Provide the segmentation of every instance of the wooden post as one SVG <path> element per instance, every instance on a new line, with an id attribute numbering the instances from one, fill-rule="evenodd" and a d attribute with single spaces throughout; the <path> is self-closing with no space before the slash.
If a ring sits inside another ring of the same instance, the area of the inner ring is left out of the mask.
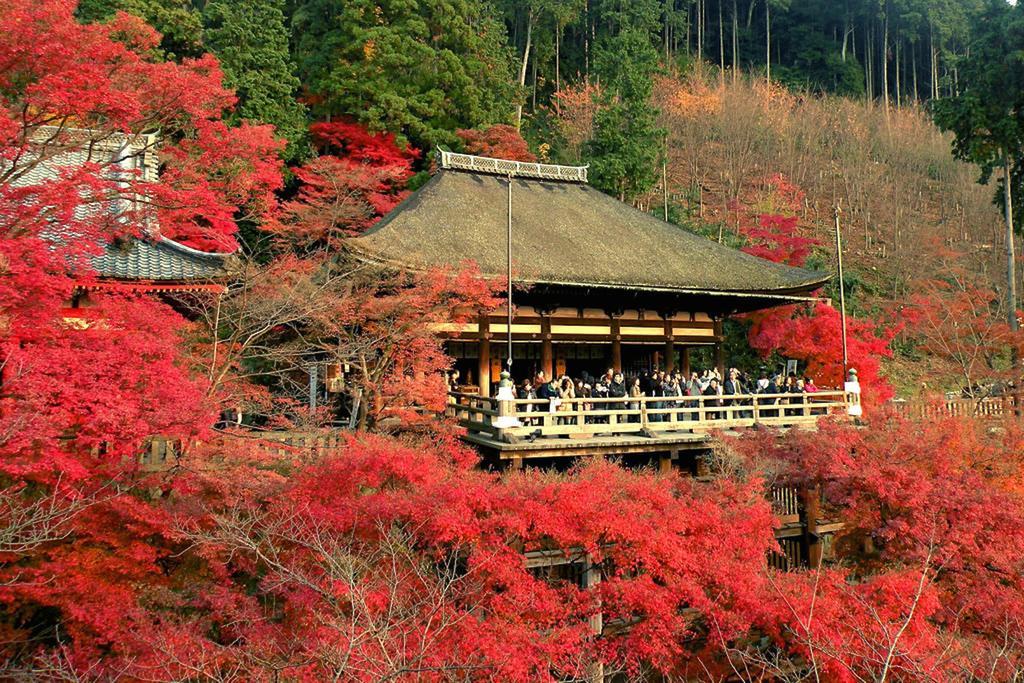
<path id="1" fill-rule="evenodd" d="M 612 342 L 612 366 L 615 372 L 622 372 L 622 365 L 621 342 L 618 334 L 616 333 Z"/>
<path id="2" fill-rule="evenodd" d="M 714 351 L 714 363 L 724 382 L 726 372 L 725 365 L 723 331 L 723 325 L 721 320 L 714 320 L 714 334 L 715 338 Z"/>
<path id="3" fill-rule="evenodd" d="M 585 557 L 583 569 L 583 587 L 587 590 L 594 589 L 601 583 L 601 572 L 599 566 L 595 566 L 589 553 Z M 605 679 L 603 662 L 599 659 L 588 664 L 588 678 L 591 683 L 602 683 Z M 594 634 L 600 636 L 603 632 L 603 616 L 599 603 L 596 612 L 589 617 L 589 624 Z"/>
<path id="4" fill-rule="evenodd" d="M 691 373 L 690 351 L 689 347 L 683 346 L 680 351 L 680 363 L 683 376 L 688 380 Z"/>
<path id="5" fill-rule="evenodd" d="M 514 406 L 512 401 L 504 400 L 496 400 L 495 402 L 499 414 L 497 424 L 504 425 L 510 418 L 514 417 Z M 498 441 L 510 442 L 511 440 L 506 432 L 504 427 L 498 427 L 495 431 L 495 435 Z"/>
<path id="6" fill-rule="evenodd" d="M 542 341 L 541 346 L 541 369 L 545 374 L 545 378 L 550 381 L 553 376 L 554 367 L 553 362 L 553 348 L 551 336 L 551 325 L 549 316 L 543 316 L 541 322 Z"/>
<path id="7" fill-rule="evenodd" d="M 805 538 L 808 555 L 808 565 L 812 570 L 820 565 L 822 557 L 821 540 L 817 532 L 817 522 L 820 511 L 820 490 L 816 487 L 803 489 L 804 501 L 805 527 Z"/>
<path id="8" fill-rule="evenodd" d="M 670 337 L 666 340 L 665 349 L 665 364 L 666 372 L 672 373 L 675 369 L 675 357 L 674 340 Z"/>
<path id="9" fill-rule="evenodd" d="M 479 327 L 480 333 L 478 367 L 478 380 L 481 396 L 490 396 L 490 387 L 491 381 L 490 374 L 490 342 L 489 321 L 485 316 L 480 319 Z"/>

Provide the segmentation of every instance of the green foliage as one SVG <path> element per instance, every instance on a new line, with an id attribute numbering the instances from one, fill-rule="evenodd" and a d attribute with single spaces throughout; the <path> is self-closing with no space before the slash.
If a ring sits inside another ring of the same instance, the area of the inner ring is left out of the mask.
<path id="1" fill-rule="evenodd" d="M 372 128 L 392 131 L 421 148 L 457 144 L 455 130 L 509 121 L 512 101 L 511 55 L 506 45 L 505 33 L 486 5 L 470 0 L 298 0 L 293 17 L 293 41 L 300 76 L 312 95 L 315 114 L 350 116 Z"/>
<path id="2" fill-rule="evenodd" d="M 103 22 L 110 19 L 118 10 L 140 17 L 160 32 L 164 36 L 160 46 L 168 59 L 177 59 L 199 56 L 202 52 L 202 23 L 200 15 L 190 0 L 80 0 L 76 12 L 76 17 L 83 23 Z"/>
<path id="3" fill-rule="evenodd" d="M 206 45 L 219 59 L 225 74 L 226 85 L 234 89 L 239 99 L 235 115 L 238 119 L 273 124 L 278 136 L 289 142 L 285 155 L 291 161 L 304 155 L 306 126 L 305 107 L 295 99 L 301 83 L 295 75 L 288 48 L 288 31 L 285 20 L 283 0 L 210 0 L 204 9 L 205 37 Z"/>
<path id="4" fill-rule="evenodd" d="M 608 19 L 619 27 L 618 33 L 605 37 L 597 54 L 597 67 L 605 85 L 602 107 L 594 117 L 594 136 L 585 149 L 591 165 L 591 178 L 594 185 L 627 201 L 650 191 L 658 181 L 657 164 L 663 153 L 665 132 L 657 127 L 657 112 L 650 103 L 654 73 L 658 67 L 658 54 L 652 43 L 652 30 L 658 26 L 654 3 L 644 1 L 619 5 L 619 9 L 608 13 Z"/>
<path id="5" fill-rule="evenodd" d="M 658 177 L 656 166 L 661 155 L 663 132 L 656 128 L 656 111 L 643 100 L 631 99 L 627 100 L 615 99 L 610 101 L 595 115 L 595 135 L 586 148 L 591 167 L 590 178 L 593 185 L 624 200 L 632 199 L 653 189 Z"/>
<path id="6" fill-rule="evenodd" d="M 856 59 L 851 57 L 844 61 L 837 45 L 826 37 L 805 27 L 794 30 L 793 43 L 799 46 L 793 53 L 792 64 L 773 68 L 773 78 L 795 90 L 807 90 L 819 93 L 830 92 L 837 95 L 854 97 L 863 95 L 865 87 L 863 69 Z"/>
<path id="7" fill-rule="evenodd" d="M 1024 18 L 1021 10 L 1000 0 L 990 0 L 986 12 L 980 19 L 970 55 L 958 63 L 960 87 L 956 96 L 943 99 L 934 104 L 935 119 L 939 126 L 955 135 L 953 151 L 958 158 L 978 164 L 982 170 L 982 182 L 986 182 L 995 168 L 1001 165 L 1006 155 L 1016 161 L 1024 142 L 1024 68 Z"/>

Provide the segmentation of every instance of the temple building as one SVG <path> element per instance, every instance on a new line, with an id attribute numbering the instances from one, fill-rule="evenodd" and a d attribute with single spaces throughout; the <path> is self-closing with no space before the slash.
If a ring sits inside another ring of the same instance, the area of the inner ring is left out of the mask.
<path id="1" fill-rule="evenodd" d="M 475 262 L 484 277 L 514 284 L 511 321 L 506 308 L 480 317 L 475 323 L 444 326 L 448 349 L 466 385 L 451 393 L 451 413 L 465 429 L 464 437 L 494 466 L 524 467 L 524 463 L 556 467 L 582 457 L 614 456 L 625 462 L 701 473 L 715 431 L 755 425 L 812 428 L 822 416 L 845 415 L 860 397 L 844 388 L 811 393 L 707 396 L 540 399 L 516 398 L 507 385 L 498 393 L 494 385 L 512 350 L 511 376 L 518 382 L 542 371 L 548 377 L 598 375 L 610 367 L 634 377 L 644 370 L 691 370 L 691 353 L 701 348 L 703 363 L 713 362 L 725 376 L 723 321 L 730 315 L 812 300 L 829 275 L 774 263 L 728 247 L 661 220 L 588 186 L 586 168 L 520 162 L 441 152 L 437 173 L 366 234 L 348 242 L 356 257 L 391 268 L 423 270 Z M 768 559 L 776 568 L 817 565 L 839 523 L 819 518 L 817 492 L 776 486 L 770 494 L 781 524 L 776 532 L 782 550 Z"/>
<path id="2" fill-rule="evenodd" d="M 82 310 L 91 307 L 90 291 L 102 289 L 152 293 L 163 295 L 185 292 L 221 292 L 231 269 L 232 255 L 198 250 L 160 235 L 158 226 L 151 224 L 143 235 L 122 237 L 101 245 L 103 252 L 90 257 L 94 278 L 89 278 L 89 285 L 78 288 L 67 303 L 65 313 L 68 320 L 86 320 L 90 317 Z M 25 168 L 17 173 L 11 185 L 18 187 L 37 185 L 58 177 L 62 170 L 94 163 L 104 165 L 107 173 L 135 175 L 147 182 L 157 182 L 159 163 L 156 150 L 160 139 L 150 134 L 125 134 L 74 128 L 42 127 L 37 133 L 38 143 L 22 162 Z M 127 194 L 109 202 L 80 207 L 79 211 L 105 211 L 114 219 L 123 210 L 130 209 L 133 200 Z M 74 235 L 56 229 L 45 238 L 58 242 L 76 239 Z"/>
<path id="3" fill-rule="evenodd" d="M 808 300 L 830 277 L 826 274 L 778 264 L 727 247 L 648 214 L 588 186 L 586 168 L 508 161 L 441 152 L 438 173 L 362 237 L 351 241 L 351 248 L 362 258 L 390 266 L 421 270 L 437 267 L 457 267 L 466 260 L 475 262 L 485 277 L 503 280 L 508 276 L 509 231 L 511 235 L 511 269 L 513 282 L 512 373 L 517 381 L 543 371 L 548 376 L 598 374 L 610 367 L 632 374 L 655 368 L 690 370 L 690 350 L 711 346 L 715 365 L 724 373 L 722 320 L 733 314 Z M 477 385 L 482 395 L 489 395 L 507 358 L 509 328 L 506 311 L 497 311 L 473 324 L 446 327 L 449 353 L 467 384 Z"/>

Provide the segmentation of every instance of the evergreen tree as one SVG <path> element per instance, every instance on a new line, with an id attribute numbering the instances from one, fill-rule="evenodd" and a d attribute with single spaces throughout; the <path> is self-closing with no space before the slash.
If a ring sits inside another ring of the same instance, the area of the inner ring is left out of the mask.
<path id="1" fill-rule="evenodd" d="M 981 183 L 987 182 L 995 170 L 1002 172 L 1002 191 L 997 194 L 996 201 L 1002 204 L 1005 214 L 1007 260 L 1007 292 L 1009 324 L 1012 330 L 1017 330 L 1016 259 L 1014 245 L 1013 190 L 1019 189 L 1024 163 L 1024 44 L 1024 8 L 1009 5 L 1003 0 L 990 0 L 987 10 L 980 20 L 968 56 L 958 63 L 960 73 L 958 91 L 953 97 L 938 100 L 934 105 L 936 122 L 944 129 L 954 132 L 953 152 L 958 158 L 978 164 L 982 171 Z"/>
<path id="2" fill-rule="evenodd" d="M 631 200 L 651 190 L 657 181 L 657 161 L 662 153 L 664 134 L 656 125 L 657 112 L 650 103 L 653 86 L 653 75 L 658 65 L 658 54 L 652 42 L 652 30 L 658 26 L 658 4 L 646 1 L 619 5 L 607 14 L 616 32 L 605 37 L 597 56 L 597 66 L 602 82 L 607 84 L 601 107 L 594 119 L 594 136 L 587 146 L 585 155 L 591 166 L 591 181 L 595 186 L 624 200 Z"/>
<path id="3" fill-rule="evenodd" d="M 301 157 L 306 129 L 305 107 L 294 98 L 301 84 L 295 75 L 288 48 L 288 32 L 285 21 L 283 0 L 210 0 L 203 12 L 206 45 L 218 58 L 225 73 L 226 85 L 234 89 L 239 99 L 235 115 L 239 119 L 273 124 L 279 137 L 288 141 L 286 159 Z"/>
<path id="4" fill-rule="evenodd" d="M 202 52 L 202 23 L 200 15 L 190 0 L 80 0 L 76 12 L 77 19 L 84 23 L 102 22 L 111 18 L 118 10 L 140 17 L 160 32 L 163 36 L 161 47 L 168 59 L 177 59 L 199 56 Z"/>
<path id="5" fill-rule="evenodd" d="M 502 25 L 490 14 L 490 7 L 475 0 L 298 0 L 293 18 L 295 48 L 301 79 L 315 95 L 317 114 L 350 116 L 372 128 L 393 131 L 417 146 L 427 148 L 440 144 L 458 144 L 454 130 L 510 121 L 514 91 L 510 55 Z"/>

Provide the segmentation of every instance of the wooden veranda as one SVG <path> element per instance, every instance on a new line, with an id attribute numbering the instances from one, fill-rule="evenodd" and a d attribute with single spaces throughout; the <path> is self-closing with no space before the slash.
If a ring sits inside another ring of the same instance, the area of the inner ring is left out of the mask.
<path id="1" fill-rule="evenodd" d="M 646 397 L 505 400 L 473 394 L 451 392 L 449 411 L 466 430 L 464 439 L 492 457 L 517 465 L 530 458 L 661 453 L 663 467 L 682 451 L 707 449 L 710 431 L 758 426 L 813 428 L 819 419 L 832 415 L 846 416 L 859 399 L 858 395 L 841 391 L 819 391 L 799 394 L 748 394 L 724 396 Z"/>

